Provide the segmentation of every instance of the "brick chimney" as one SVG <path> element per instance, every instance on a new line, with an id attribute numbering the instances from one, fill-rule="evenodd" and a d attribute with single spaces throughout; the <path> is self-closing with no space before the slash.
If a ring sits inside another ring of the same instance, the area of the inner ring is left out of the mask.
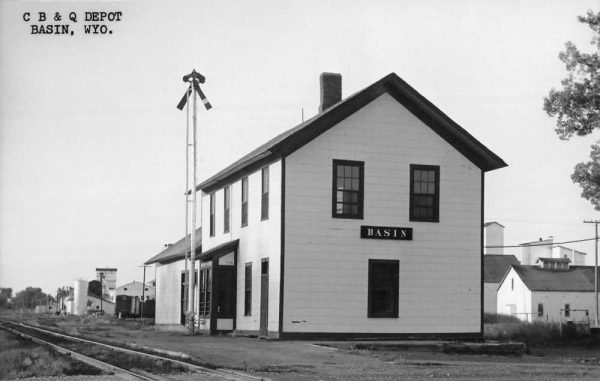
<path id="1" fill-rule="evenodd" d="M 321 101 L 319 109 L 319 112 L 325 111 L 333 105 L 342 100 L 342 78 L 341 74 L 337 73 L 322 73 L 320 76 L 320 85 Z"/>

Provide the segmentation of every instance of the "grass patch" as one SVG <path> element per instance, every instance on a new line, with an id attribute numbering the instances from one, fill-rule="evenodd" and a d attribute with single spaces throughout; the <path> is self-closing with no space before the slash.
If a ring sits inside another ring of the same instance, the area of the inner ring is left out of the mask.
<path id="1" fill-rule="evenodd" d="M 62 355 L 52 349 L 43 347 L 4 331 L 0 331 L 0 380 L 35 377 L 65 376 L 76 375 L 99 375 L 103 373 L 100 370 L 86 364 Z"/>
<path id="2" fill-rule="evenodd" d="M 590 347 L 595 348 L 600 347 L 600 343 L 591 338 L 581 326 L 571 325 L 565 325 L 561 326 L 560 322 L 539 321 L 529 322 L 524 322 L 513 316 L 502 315 L 498 314 L 485 314 L 484 319 L 484 337 L 486 340 L 509 341 L 516 341 L 525 343 L 529 347 L 549 345 L 566 346 L 564 345 Z"/>

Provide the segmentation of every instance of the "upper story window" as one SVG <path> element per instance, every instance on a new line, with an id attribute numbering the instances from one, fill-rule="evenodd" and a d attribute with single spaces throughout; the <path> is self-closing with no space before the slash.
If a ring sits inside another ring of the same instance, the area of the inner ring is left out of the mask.
<path id="1" fill-rule="evenodd" d="M 241 226 L 244 227 L 248 225 L 248 177 L 244 177 L 241 181 L 241 186 L 242 190 L 241 199 L 242 208 L 241 213 L 242 211 L 241 218 Z"/>
<path id="2" fill-rule="evenodd" d="M 262 172 L 261 207 L 261 220 L 265 220 L 269 218 L 269 167 L 262 168 Z"/>
<path id="3" fill-rule="evenodd" d="M 333 160 L 333 188 L 332 217 L 337 218 L 348 218 L 363 219 L 364 186 L 364 162 L 360 161 Z"/>
<path id="4" fill-rule="evenodd" d="M 410 165 L 410 221 L 439 222 L 439 179 L 440 167 L 428 165 Z"/>
<path id="5" fill-rule="evenodd" d="M 212 238 L 215 234 L 215 209 L 216 203 L 215 198 L 215 194 L 214 192 L 210 194 L 210 210 L 209 231 L 210 235 Z"/>
<path id="6" fill-rule="evenodd" d="M 230 230 L 230 218 L 231 196 L 231 190 L 230 186 L 226 186 L 224 189 L 224 233 L 228 233 Z"/>

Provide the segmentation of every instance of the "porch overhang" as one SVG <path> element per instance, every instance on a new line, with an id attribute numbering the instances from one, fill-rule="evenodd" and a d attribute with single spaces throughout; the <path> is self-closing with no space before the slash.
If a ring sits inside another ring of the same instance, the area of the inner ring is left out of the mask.
<path id="1" fill-rule="evenodd" d="M 198 259 L 202 261 L 208 261 L 212 259 L 217 259 L 224 255 L 231 253 L 233 251 L 237 251 L 239 243 L 239 238 L 231 241 L 221 244 L 201 253 Z"/>

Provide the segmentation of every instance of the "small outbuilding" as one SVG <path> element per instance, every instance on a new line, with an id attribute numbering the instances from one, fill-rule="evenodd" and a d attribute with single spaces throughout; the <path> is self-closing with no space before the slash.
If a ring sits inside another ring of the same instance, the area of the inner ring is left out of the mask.
<path id="1" fill-rule="evenodd" d="M 548 321 L 593 321 L 595 317 L 594 266 L 570 266 L 570 258 L 539 258 L 538 265 L 512 265 L 502 280 L 498 289 L 497 300 L 497 310 L 502 313 L 516 316 L 525 321 L 543 320 Z"/>

